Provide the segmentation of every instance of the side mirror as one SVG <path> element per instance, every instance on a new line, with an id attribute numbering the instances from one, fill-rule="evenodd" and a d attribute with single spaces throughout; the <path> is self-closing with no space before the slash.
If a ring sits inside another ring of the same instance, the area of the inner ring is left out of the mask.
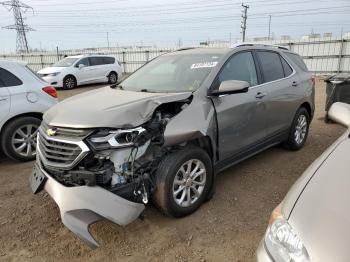
<path id="1" fill-rule="evenodd" d="M 328 112 L 328 117 L 335 122 L 336 122 L 349 128 L 350 128 L 350 105 L 345 103 L 337 102 L 336 101 L 330 108 Z"/>
<path id="2" fill-rule="evenodd" d="M 250 86 L 248 82 L 245 81 L 233 80 L 222 81 L 218 89 L 211 92 L 211 95 L 217 96 L 227 94 L 244 93 L 248 91 L 249 87 Z"/>
<path id="3" fill-rule="evenodd" d="M 79 64 L 78 67 L 80 69 L 84 68 L 86 66 L 83 64 Z"/>

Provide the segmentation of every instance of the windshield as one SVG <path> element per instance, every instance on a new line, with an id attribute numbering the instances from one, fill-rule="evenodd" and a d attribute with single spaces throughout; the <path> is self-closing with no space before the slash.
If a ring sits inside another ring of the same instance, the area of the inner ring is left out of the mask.
<path id="1" fill-rule="evenodd" d="M 199 88 L 210 72 L 218 63 L 219 59 L 222 56 L 219 54 L 194 54 L 168 55 L 159 57 L 145 65 L 121 83 L 122 89 L 133 91 L 158 92 L 176 92 L 193 91 Z"/>
<path id="2" fill-rule="evenodd" d="M 75 63 L 73 62 L 75 62 L 79 59 L 77 58 L 72 58 L 66 57 L 68 58 L 65 58 L 59 61 L 52 66 L 55 67 L 69 67 Z"/>

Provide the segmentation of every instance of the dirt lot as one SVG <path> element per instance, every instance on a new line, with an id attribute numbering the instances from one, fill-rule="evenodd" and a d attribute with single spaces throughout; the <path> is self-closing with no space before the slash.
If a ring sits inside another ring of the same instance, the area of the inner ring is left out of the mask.
<path id="1" fill-rule="evenodd" d="M 102 246 L 96 250 L 91 250 L 64 227 L 60 220 L 59 211 L 53 200 L 45 192 L 33 196 L 28 185 L 28 179 L 33 163 L 16 163 L 0 156 L 0 261 L 50 261 L 54 260 L 67 261 L 214 261 L 253 261 L 256 248 L 264 233 L 270 213 L 283 198 L 289 188 L 311 162 L 316 159 L 345 129 L 335 124 L 327 125 L 320 119 L 323 115 L 324 97 L 325 92 L 323 83 L 317 82 L 317 111 L 311 129 L 309 139 L 304 149 L 298 152 L 289 152 L 277 147 L 273 148 L 223 172 L 218 178 L 217 191 L 213 199 L 204 205 L 193 215 L 180 219 L 174 219 L 162 216 L 154 207 L 147 207 L 144 220 L 138 220 L 124 228 L 105 221 L 92 225 L 92 233 Z M 70 91 L 60 91 L 58 96 L 62 99 L 97 87 L 89 86 Z"/>

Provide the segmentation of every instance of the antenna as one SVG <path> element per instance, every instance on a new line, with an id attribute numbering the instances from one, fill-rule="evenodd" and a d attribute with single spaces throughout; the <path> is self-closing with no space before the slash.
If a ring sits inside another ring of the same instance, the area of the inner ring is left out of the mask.
<path id="1" fill-rule="evenodd" d="M 3 5 L 9 11 L 13 11 L 14 19 L 15 19 L 15 23 L 16 24 L 3 27 L 5 29 L 16 30 L 17 32 L 16 45 L 16 50 L 18 53 L 23 52 L 29 52 L 28 41 L 27 42 L 26 32 L 33 31 L 35 30 L 24 23 L 25 18 L 23 17 L 22 13 L 24 13 L 30 9 L 33 10 L 33 8 L 23 3 L 18 0 L 10 0 L 12 1 L 8 1 L 0 2 L 0 5 Z"/>

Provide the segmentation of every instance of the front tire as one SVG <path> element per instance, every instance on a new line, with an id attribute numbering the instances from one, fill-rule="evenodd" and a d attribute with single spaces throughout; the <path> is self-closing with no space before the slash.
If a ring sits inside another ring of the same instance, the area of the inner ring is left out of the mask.
<path id="1" fill-rule="evenodd" d="M 175 217 L 182 217 L 190 214 L 197 210 L 206 199 L 212 186 L 213 180 L 212 163 L 210 158 L 204 150 L 198 147 L 192 146 L 188 146 L 188 147 L 168 155 L 162 160 L 156 173 L 157 181 L 157 188 L 153 195 L 153 202 L 167 215 Z"/>
<path id="2" fill-rule="evenodd" d="M 300 149 L 304 146 L 308 136 L 309 130 L 310 120 L 310 116 L 308 112 L 305 108 L 301 107 L 302 108 L 299 108 L 295 116 L 291 127 L 289 136 L 288 140 L 284 142 L 284 147 L 290 150 L 298 150 Z"/>
<path id="3" fill-rule="evenodd" d="M 41 120 L 37 118 L 33 117 L 21 117 L 11 121 L 11 122 L 6 125 L 2 132 L 1 137 L 1 144 L 3 152 L 10 158 L 15 160 L 22 161 L 29 161 L 35 159 L 36 151 L 36 139 L 39 126 L 40 126 Z"/>
<path id="4" fill-rule="evenodd" d="M 71 75 L 66 76 L 63 80 L 63 88 L 69 90 L 69 89 L 73 89 L 77 86 L 77 82 L 75 77 Z"/>

